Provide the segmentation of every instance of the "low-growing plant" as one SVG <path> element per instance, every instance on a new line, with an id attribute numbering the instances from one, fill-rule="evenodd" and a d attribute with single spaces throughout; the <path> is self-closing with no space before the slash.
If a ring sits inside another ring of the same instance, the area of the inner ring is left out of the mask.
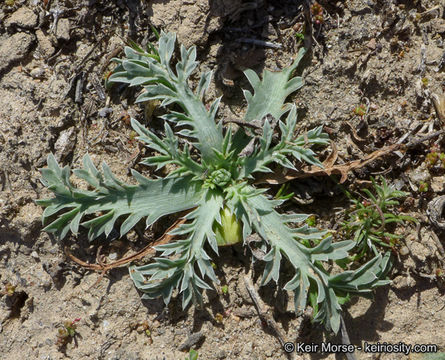
<path id="1" fill-rule="evenodd" d="M 372 178 L 373 192 L 367 189 L 362 190 L 365 195 L 359 199 L 354 197 L 348 191 L 347 194 L 353 204 L 351 210 L 348 214 L 347 219 L 342 226 L 347 238 L 352 238 L 356 243 L 356 255 L 351 258 L 352 261 L 357 260 L 369 254 L 376 255 L 386 248 L 394 249 L 402 235 L 395 234 L 387 228 L 390 224 L 407 222 L 416 220 L 412 217 L 405 215 L 396 214 L 395 207 L 399 205 L 399 199 L 407 196 L 408 193 L 396 190 L 393 186 L 388 185 L 385 179 L 381 176 L 381 186 Z"/>
<path id="2" fill-rule="evenodd" d="M 427 193 L 429 191 L 429 187 L 428 182 L 423 181 L 419 181 L 418 191 L 421 193 Z"/>
<path id="3" fill-rule="evenodd" d="M 311 5 L 310 9 L 313 17 L 313 22 L 317 25 L 319 25 L 323 23 L 324 21 L 323 12 L 323 8 L 319 3 L 315 2 L 315 3 Z"/>
<path id="4" fill-rule="evenodd" d="M 199 355 L 197 351 L 193 349 L 190 349 L 188 356 L 184 359 L 187 360 L 198 360 Z"/>
<path id="5" fill-rule="evenodd" d="M 432 147 L 425 157 L 425 161 L 426 165 L 429 169 L 435 168 L 438 164 L 438 167 L 443 168 L 441 169 L 445 168 L 445 153 L 441 152 L 440 153 L 440 148 L 436 147 Z"/>
<path id="6" fill-rule="evenodd" d="M 227 285 L 223 285 L 222 287 L 221 285 L 221 291 L 224 295 L 228 294 L 228 290 L 229 290 Z"/>
<path id="7" fill-rule="evenodd" d="M 4 290 L 0 291 L 0 294 L 5 295 L 10 297 L 14 295 L 16 292 L 16 288 L 17 286 L 12 284 L 9 282 L 7 282 L 4 287 L 5 287 Z"/>
<path id="8" fill-rule="evenodd" d="M 366 115 L 367 111 L 367 106 L 365 104 L 361 104 L 357 106 L 356 106 L 353 111 L 354 114 L 362 118 Z"/>
<path id="9" fill-rule="evenodd" d="M 139 184 L 131 186 L 117 179 L 106 164 L 102 163 L 102 172 L 97 169 L 88 155 L 83 157 L 83 168 L 74 170 L 74 175 L 88 183 L 90 188 L 86 190 L 75 187 L 70 180 L 70 167 L 61 168 L 51 154 L 48 158 L 48 168 L 42 169 L 43 183 L 55 194 L 53 198 L 37 201 L 46 208 L 43 214 L 44 230 L 63 238 L 70 232 L 77 234 L 81 225 L 89 229 L 88 235 L 91 240 L 103 235 L 108 236 L 116 225 L 120 223 L 120 235 L 125 236 L 143 217 L 147 227 L 165 215 L 186 211 L 185 223 L 170 232 L 177 240 L 155 247 L 161 254 L 147 265 L 130 267 L 130 274 L 137 288 L 144 293 L 143 298 L 162 297 L 167 305 L 175 290 L 182 295 L 183 308 L 192 302 L 202 302 L 202 290 L 212 290 L 211 282 L 219 283 L 209 253 L 219 254 L 218 246 L 243 241 L 245 245 L 254 234 L 261 240 L 255 256 L 265 262 L 261 285 L 280 280 L 280 264 L 285 258 L 295 270 L 293 275 L 283 288 L 295 292 L 295 306 L 298 313 L 305 309 L 309 298 L 316 311 L 315 320 L 324 323 L 327 329 L 339 331 L 341 306 L 347 296 L 356 295 L 371 296 L 373 288 L 389 283 L 384 278 L 390 266 L 389 254 L 376 256 L 360 268 L 332 275 L 328 270 L 328 262 L 348 257 L 348 251 L 356 245 L 354 241 L 333 242 L 327 231 L 314 228 L 305 223 L 308 214 L 282 213 L 280 206 L 289 197 L 274 198 L 269 189 L 255 186 L 255 174 L 271 171 L 271 166 L 295 169 L 305 163 L 316 166 L 322 166 L 311 147 L 328 144 L 328 136 L 318 127 L 296 137 L 297 117 L 295 105 L 286 102 L 286 98 L 303 85 L 302 78 L 291 76 L 305 52 L 301 49 L 293 64 L 279 72 L 264 71 L 261 80 L 252 69 L 244 72 L 254 91 L 243 90 L 248 106 L 242 121 L 235 119 L 240 126 L 237 130 L 222 125 L 232 119 L 215 121 L 220 99 L 215 99 L 207 109 L 204 98 L 212 77 L 211 70 L 203 73 L 195 90 L 190 89 L 189 79 L 196 67 L 196 49 L 181 46 L 176 66 L 172 65 L 176 39 L 173 33 L 161 33 L 156 51 L 152 48 L 147 52 L 138 47 L 125 48 L 126 59 L 114 59 L 119 64 L 108 81 L 143 87 L 144 91 L 136 101 L 141 102 L 159 99 L 165 107 L 172 104 L 177 105 L 165 116 L 164 133 L 158 136 L 135 119 L 131 120 L 132 127 L 153 153 L 141 163 L 160 169 L 165 167 L 170 172 L 165 177 L 150 179 L 132 169 L 132 175 Z"/>
<path id="10" fill-rule="evenodd" d="M 68 320 L 64 322 L 63 327 L 59 328 L 58 331 L 56 344 L 60 347 L 64 347 L 65 346 L 73 340 L 77 333 L 76 328 L 77 330 L 77 324 L 80 320 L 80 318 L 77 318 L 72 321 Z"/>

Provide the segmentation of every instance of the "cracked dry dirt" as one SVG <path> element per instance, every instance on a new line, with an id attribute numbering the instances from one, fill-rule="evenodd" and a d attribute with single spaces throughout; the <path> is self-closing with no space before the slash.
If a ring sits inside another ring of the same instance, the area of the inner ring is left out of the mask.
<path id="1" fill-rule="evenodd" d="M 212 68 L 216 74 L 208 98 L 223 95 L 220 116 L 233 116 L 245 109 L 240 88 L 248 86 L 241 70 L 279 69 L 291 63 L 300 45 L 297 35 L 304 20 L 300 1 L 184 0 L 121 0 L 102 2 L 91 0 L 10 0 L 0 3 L 0 292 L 0 359 L 185 359 L 188 345 L 198 350 L 199 359 L 288 359 L 276 338 L 260 322 L 242 280 L 251 263 L 241 248 L 223 249 L 217 263 L 218 275 L 229 289 L 225 295 L 219 290 L 207 293 L 204 310 L 180 311 L 180 301 L 174 301 L 165 309 L 161 300 L 142 302 L 125 269 L 114 269 L 96 285 L 99 275 L 81 268 L 66 258 L 61 245 L 41 230 L 42 209 L 33 202 L 50 194 L 41 184 L 38 169 L 45 166 L 47 154 L 53 153 L 62 164 L 77 167 L 87 151 L 96 163 L 105 160 L 119 177 L 129 182 L 128 168 L 134 166 L 148 175 L 148 170 L 136 164 L 140 146 L 135 142 L 128 121 L 129 116 L 144 120 L 144 108 L 133 104 L 136 92 L 117 87 L 106 93 L 102 82 L 112 68 L 108 61 L 119 53 L 127 38 L 142 43 L 155 40 L 149 26 L 176 32 L 180 43 L 197 46 L 201 72 Z M 432 94 L 441 95 L 445 85 L 445 25 L 443 0 L 400 1 L 396 0 L 322 1 L 324 24 L 314 26 L 312 49 L 300 68 L 306 84 L 292 99 L 298 104 L 301 130 L 323 124 L 338 148 L 339 163 L 358 159 L 409 134 L 425 134 L 442 129 L 432 103 Z M 413 224 L 398 228 L 408 251 L 399 251 L 391 276 L 392 284 L 376 291 L 375 300 L 355 299 L 345 307 L 344 319 L 353 344 L 385 342 L 414 344 L 433 343 L 445 352 L 445 305 L 443 277 L 436 276 L 438 269 L 445 271 L 443 257 L 425 213 L 429 200 L 444 194 L 445 172 L 439 167 L 428 169 L 424 159 L 434 141 L 443 152 L 443 138 L 437 138 L 403 154 L 388 155 L 359 170 L 350 173 L 345 186 L 359 190 L 373 175 L 382 174 L 400 189 L 411 193 L 403 211 L 421 220 L 418 230 Z M 295 209 L 317 214 L 319 224 L 335 230 L 347 202 L 324 178 L 292 182 Z M 318 326 L 303 321 L 294 315 L 292 301 L 271 285 L 259 291 L 288 342 L 340 342 Z M 147 245 L 134 234 L 103 246 L 102 253 L 110 261 Z M 95 262 L 98 243 L 88 244 L 84 233 L 65 242 L 76 256 L 90 262 Z M 64 321 L 78 319 L 75 340 L 61 349 L 56 340 Z M 357 351 L 357 359 L 401 359 L 401 354 L 373 354 Z M 294 358 L 315 359 L 343 358 L 333 354 L 293 354 Z M 146 232 L 145 237 L 157 238 L 172 222 L 163 224 Z M 366 103 L 369 112 L 363 117 L 353 115 L 353 108 Z M 156 108 L 150 124 L 160 127 Z M 269 42 L 267 46 L 251 43 L 251 38 Z M 421 182 L 428 184 L 428 192 L 418 192 Z M 437 233 L 443 246 L 445 235 Z M 411 354 L 410 359 L 428 358 Z M 13 295 L 6 293 L 14 286 Z"/>

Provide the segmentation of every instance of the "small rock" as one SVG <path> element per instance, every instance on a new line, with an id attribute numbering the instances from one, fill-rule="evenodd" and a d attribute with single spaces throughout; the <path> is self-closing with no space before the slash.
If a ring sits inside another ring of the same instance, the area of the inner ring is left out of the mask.
<path id="1" fill-rule="evenodd" d="M 428 203 L 427 214 L 430 221 L 435 227 L 441 230 L 445 230 L 445 221 L 443 215 L 444 210 L 445 206 L 445 196 L 439 196 L 437 197 L 436 197 Z"/>
<path id="2" fill-rule="evenodd" d="M 193 333 L 179 346 L 178 350 L 181 351 L 187 350 L 191 348 L 191 347 L 195 345 L 199 342 L 205 337 L 203 333 L 200 330 L 199 332 Z"/>
<path id="3" fill-rule="evenodd" d="M 62 284 L 63 280 L 63 270 L 62 263 L 60 262 L 54 261 L 56 262 L 46 262 L 42 263 L 42 267 L 45 272 L 50 276 L 48 277 L 43 275 L 39 277 L 44 280 L 42 280 L 42 285 L 43 287 L 49 289 L 51 286 L 53 282 L 56 287 L 58 287 Z"/>
<path id="4" fill-rule="evenodd" d="M 106 320 L 104 320 L 102 324 L 102 326 L 105 332 L 107 332 L 108 329 L 110 325 L 110 322 Z"/>
<path id="5" fill-rule="evenodd" d="M 247 304 L 253 304 L 252 298 L 250 296 L 243 279 L 244 278 L 240 277 L 237 284 L 237 294 L 240 295 L 243 300 L 244 303 Z"/>
<path id="6" fill-rule="evenodd" d="M 12 27 L 17 27 L 26 29 L 30 29 L 35 28 L 38 24 L 38 17 L 33 11 L 26 7 L 21 7 L 15 12 L 7 19 L 6 18 L 5 24 L 7 28 Z"/>
<path id="7" fill-rule="evenodd" d="M 366 45 L 369 49 L 374 50 L 376 49 L 376 39 L 374 38 L 372 38 Z"/>
<path id="8" fill-rule="evenodd" d="M 412 171 L 408 174 L 411 184 L 415 189 L 412 189 L 416 191 L 417 191 L 418 185 L 422 182 L 428 182 L 431 178 L 431 176 L 427 168 L 422 163 L 422 165 L 418 167 Z"/>
<path id="9" fill-rule="evenodd" d="M 44 78 L 45 72 L 45 70 L 43 68 L 37 67 L 30 71 L 30 74 L 33 78 L 38 79 Z"/>
<path id="10" fill-rule="evenodd" d="M 69 19 L 60 19 L 57 24 L 56 32 L 55 34 L 57 39 L 59 40 L 66 41 L 70 40 L 70 24 Z"/>
<path id="11" fill-rule="evenodd" d="M 253 344 L 252 342 L 248 342 L 243 346 L 242 353 L 248 354 L 252 354 L 253 350 Z"/>
<path id="12" fill-rule="evenodd" d="M 415 282 L 413 278 L 404 276 L 398 276 L 393 280 L 392 285 L 393 287 L 399 290 L 407 289 L 415 285 Z"/>
<path id="13" fill-rule="evenodd" d="M 402 246 L 399 251 L 399 253 L 401 256 L 405 256 L 409 254 L 409 250 L 406 246 Z"/>
<path id="14" fill-rule="evenodd" d="M 20 247 L 20 250 L 23 254 L 28 256 L 29 255 L 30 255 L 32 251 L 31 250 L 29 247 L 23 245 L 23 246 Z"/>
<path id="15" fill-rule="evenodd" d="M 421 262 L 424 262 L 426 259 L 430 252 L 428 250 L 425 246 L 418 242 L 413 242 L 411 246 L 411 252 L 414 257 Z"/>
<path id="16" fill-rule="evenodd" d="M 38 43 L 38 51 L 42 57 L 49 57 L 54 54 L 55 50 L 55 48 L 49 36 L 46 35 L 43 31 L 39 29 L 36 32 L 37 39 Z"/>
<path id="17" fill-rule="evenodd" d="M 235 308 L 232 314 L 238 317 L 245 318 L 250 318 L 254 316 L 255 316 L 255 311 L 251 307 L 247 308 L 248 307 L 244 307 L 240 308 Z"/>
<path id="18" fill-rule="evenodd" d="M 24 58 L 28 53 L 35 39 L 34 35 L 24 33 L 16 33 L 11 36 L 4 37 L 0 38 L 0 73 L 7 69 L 10 66 Z"/>
<path id="19" fill-rule="evenodd" d="M 267 349 L 266 349 L 264 354 L 265 354 L 266 357 L 273 358 L 273 357 L 275 350 L 276 349 L 269 348 Z"/>
<path id="20" fill-rule="evenodd" d="M 444 190 L 445 180 L 443 176 L 439 176 L 441 177 L 433 177 L 431 180 L 431 188 L 435 193 L 439 193 L 443 191 Z"/>
<path id="21" fill-rule="evenodd" d="M 108 116 L 107 115 L 113 112 L 113 109 L 108 107 L 104 107 L 98 110 L 98 114 L 99 116 L 104 118 Z"/>
<path id="22" fill-rule="evenodd" d="M 432 19 L 430 23 L 431 23 L 432 33 L 443 34 L 445 34 L 445 20 L 438 17 L 439 18 Z"/>
<path id="23" fill-rule="evenodd" d="M 39 256 L 37 252 L 36 251 L 32 251 L 31 254 L 31 258 L 32 256 L 35 260 L 39 260 Z"/>
<path id="24" fill-rule="evenodd" d="M 75 129 L 76 128 L 72 127 L 68 129 L 63 131 L 62 131 L 54 146 L 56 158 L 59 162 L 62 158 L 64 158 L 73 150 L 75 143 Z"/>
<path id="25" fill-rule="evenodd" d="M 226 352 L 224 350 L 220 350 L 216 355 L 216 358 L 220 360 L 225 359 L 227 356 Z"/>

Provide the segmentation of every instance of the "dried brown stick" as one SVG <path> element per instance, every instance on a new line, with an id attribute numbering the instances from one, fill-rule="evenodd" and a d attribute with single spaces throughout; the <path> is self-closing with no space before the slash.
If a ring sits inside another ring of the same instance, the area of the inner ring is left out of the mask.
<path id="1" fill-rule="evenodd" d="M 399 150 L 406 150 L 415 147 L 424 142 L 435 138 L 445 133 L 445 130 L 441 130 L 416 139 L 415 139 L 407 144 L 393 144 L 377 150 L 367 155 L 362 159 L 351 161 L 344 164 L 332 165 L 331 155 L 327 158 L 330 160 L 323 163 L 323 168 L 316 166 L 307 166 L 300 170 L 288 170 L 286 175 L 279 171 L 261 174 L 256 177 L 255 184 L 281 184 L 299 178 L 305 178 L 313 176 L 320 176 L 341 175 L 340 183 L 345 182 L 350 171 L 361 168 L 381 157 Z M 334 153 L 337 151 L 334 144 L 332 147 Z"/>
<path id="2" fill-rule="evenodd" d="M 435 138 L 441 135 L 445 132 L 445 130 L 440 130 L 424 136 L 417 139 L 412 140 L 412 141 L 405 145 L 401 145 L 402 150 L 404 148 L 408 149 L 409 148 L 415 147 L 420 144 L 424 142 Z"/>
<path id="3" fill-rule="evenodd" d="M 97 254 L 96 264 L 91 264 L 84 261 L 74 256 L 69 250 L 67 246 L 64 248 L 66 256 L 79 265 L 85 268 L 90 270 L 99 271 L 104 274 L 110 270 L 114 268 L 120 267 L 125 265 L 133 261 L 139 260 L 143 258 L 147 255 L 155 251 L 153 247 L 157 245 L 165 244 L 171 241 L 175 237 L 169 234 L 170 231 L 184 223 L 185 223 L 186 219 L 180 218 L 171 226 L 167 230 L 161 237 L 156 240 L 151 244 L 145 247 L 136 253 L 108 264 L 104 263 L 101 259 L 100 255 L 100 251 L 101 247 L 99 247 Z"/>
<path id="4" fill-rule="evenodd" d="M 317 166 L 309 166 L 297 171 L 293 170 L 289 170 L 286 175 L 276 171 L 275 172 L 262 174 L 257 177 L 255 183 L 258 184 L 266 183 L 271 184 L 280 184 L 299 178 L 305 178 L 313 176 L 320 176 L 341 175 L 340 184 L 346 181 L 348 173 L 352 170 L 361 168 L 384 155 L 388 154 L 401 148 L 401 144 L 394 144 L 375 151 L 367 156 L 363 159 L 356 160 L 343 164 L 330 166 L 322 168 Z"/>
<path id="5" fill-rule="evenodd" d="M 311 6 L 311 1 L 307 0 L 303 1 L 303 10 L 305 21 L 305 27 L 306 29 L 304 39 L 304 47 L 308 50 L 312 47 L 313 39 L 313 32 L 311 14 L 310 8 Z"/>
<path id="6" fill-rule="evenodd" d="M 442 126 L 444 126 L 445 124 L 445 96 L 444 94 L 438 95 L 436 94 L 432 94 L 432 99 L 436 114 L 440 121 Z"/>

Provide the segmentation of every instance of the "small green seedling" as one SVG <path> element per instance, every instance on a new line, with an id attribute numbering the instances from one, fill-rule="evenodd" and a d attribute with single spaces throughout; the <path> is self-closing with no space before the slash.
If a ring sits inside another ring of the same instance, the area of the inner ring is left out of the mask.
<path id="1" fill-rule="evenodd" d="M 357 105 L 354 109 L 353 113 L 358 116 L 361 117 L 365 116 L 367 112 L 367 106 L 363 104 Z"/>
<path id="2" fill-rule="evenodd" d="M 352 211 L 349 212 L 347 219 L 342 225 L 346 237 L 352 237 L 356 244 L 356 254 L 351 260 L 357 260 L 369 254 L 376 255 L 386 248 L 394 249 L 398 242 L 398 240 L 401 236 L 393 233 L 387 228 L 391 224 L 409 221 L 415 222 L 416 220 L 410 216 L 395 214 L 395 208 L 399 203 L 399 199 L 407 196 L 407 193 L 399 191 L 388 185 L 385 179 L 381 176 L 380 180 L 383 185 L 378 185 L 374 179 L 372 179 L 373 187 L 373 192 L 367 189 L 362 190 L 366 194 L 359 199 L 355 198 L 349 193 L 347 193 L 353 204 Z"/>
<path id="3" fill-rule="evenodd" d="M 151 339 L 152 334 L 150 330 L 149 324 L 147 320 L 145 320 L 141 322 L 136 322 L 130 323 L 130 329 L 135 331 L 139 334 L 144 334 L 148 337 L 149 341 L 149 343 L 152 343 L 152 337 Z"/>
<path id="4" fill-rule="evenodd" d="M 304 41 L 304 33 L 300 32 L 296 32 L 295 35 L 296 39 L 300 41 Z"/>
<path id="5" fill-rule="evenodd" d="M 186 360 L 198 360 L 198 352 L 192 349 L 190 349 L 188 356 L 184 359 Z"/>
<path id="6" fill-rule="evenodd" d="M 73 340 L 77 333 L 76 330 L 77 326 L 77 322 L 78 322 L 82 319 L 78 318 L 77 318 L 72 321 L 65 321 L 62 328 L 58 328 L 58 332 L 56 344 L 60 347 L 64 347 L 65 346 Z"/>
<path id="7" fill-rule="evenodd" d="M 429 186 L 427 182 L 423 181 L 419 181 L 418 191 L 421 193 L 425 193 L 429 191 Z"/>
<path id="8" fill-rule="evenodd" d="M 440 148 L 436 146 L 435 146 L 430 149 L 430 151 L 425 157 L 426 166 L 430 169 L 434 168 L 438 165 L 440 168 L 444 169 L 445 167 L 445 153 L 441 152 L 440 153 Z"/>
<path id="9" fill-rule="evenodd" d="M 283 200 L 283 201 L 291 199 L 294 195 L 294 193 L 293 192 L 289 192 L 289 187 L 290 187 L 289 183 L 286 183 L 282 185 L 276 194 L 275 197 L 276 200 Z"/>
<path id="10" fill-rule="evenodd" d="M 425 159 L 427 164 L 427 167 L 430 168 L 434 167 L 439 159 L 439 155 L 437 152 L 433 151 L 427 154 Z"/>
<path id="11" fill-rule="evenodd" d="M 224 315 L 220 313 L 216 313 L 215 317 L 214 318 L 214 319 L 217 323 L 222 324 L 222 323 L 224 319 Z"/>
<path id="12" fill-rule="evenodd" d="M 14 285 L 9 282 L 8 281 L 5 285 L 5 289 L 0 292 L 0 294 L 2 294 L 10 297 L 13 296 L 16 291 L 16 285 Z"/>
<path id="13" fill-rule="evenodd" d="M 316 217 L 315 215 L 312 215 L 308 217 L 305 222 L 306 222 L 307 225 L 311 227 L 315 227 L 317 222 Z"/>

